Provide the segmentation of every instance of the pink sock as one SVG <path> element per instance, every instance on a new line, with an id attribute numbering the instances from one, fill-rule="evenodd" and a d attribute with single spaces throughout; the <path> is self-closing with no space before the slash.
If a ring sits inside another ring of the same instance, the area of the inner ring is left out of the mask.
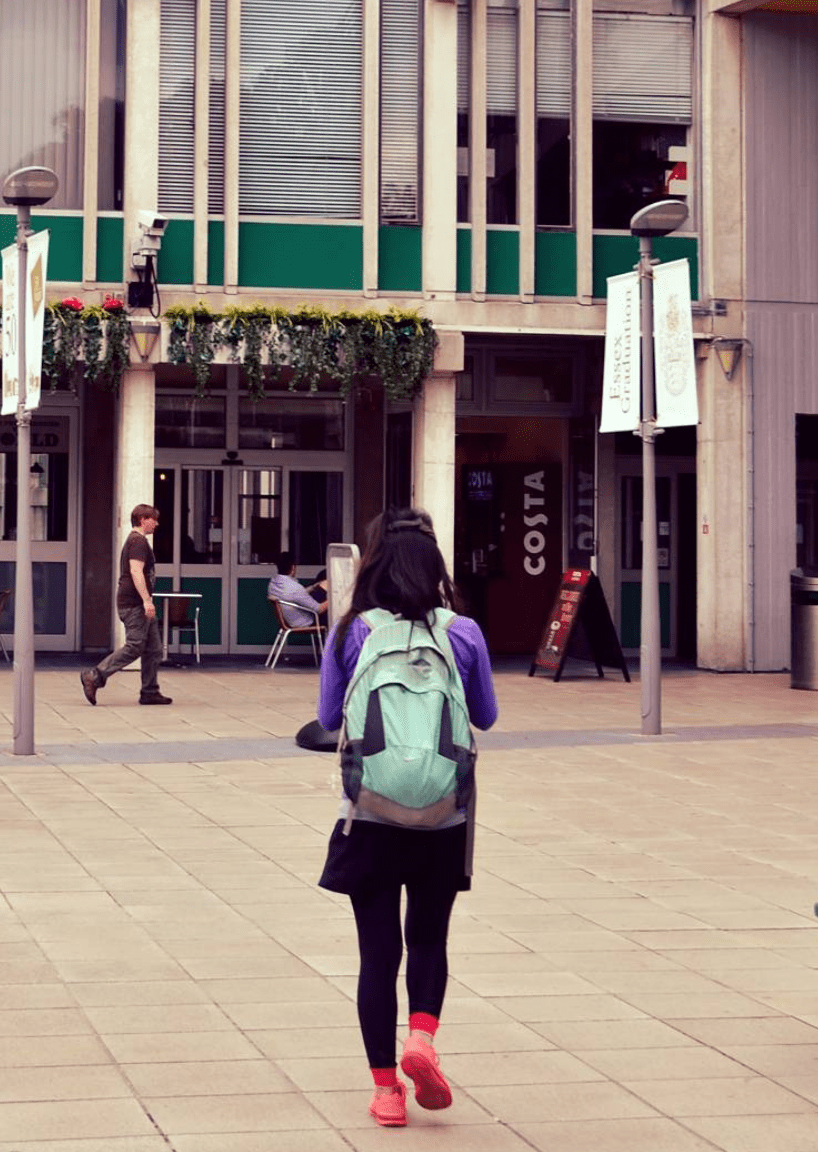
<path id="1" fill-rule="evenodd" d="M 396 1067 L 382 1069 L 371 1069 L 373 1080 L 376 1087 L 396 1087 L 398 1083 L 396 1073 Z"/>
<path id="2" fill-rule="evenodd" d="M 409 1024 L 410 1030 L 416 1030 L 424 1032 L 434 1037 L 439 1025 L 438 1018 L 430 1014 L 423 1012 L 412 1012 L 409 1016 Z"/>

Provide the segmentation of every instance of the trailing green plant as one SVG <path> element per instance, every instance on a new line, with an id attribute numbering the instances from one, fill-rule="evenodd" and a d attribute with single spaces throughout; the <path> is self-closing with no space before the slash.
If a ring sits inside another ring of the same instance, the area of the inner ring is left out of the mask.
<path id="1" fill-rule="evenodd" d="M 389 399 L 410 399 L 417 395 L 432 367 L 437 340 L 431 322 L 414 311 L 332 311 L 305 305 L 293 311 L 264 305 L 232 306 L 219 313 L 201 301 L 192 306 L 174 305 L 163 314 L 169 328 L 168 358 L 172 364 L 188 366 L 194 375 L 196 395 L 202 396 L 209 390 L 213 361 L 220 350 L 225 348 L 231 361 L 240 364 L 250 396 L 261 400 L 286 371 L 288 388 L 293 391 L 315 391 L 332 382 L 344 396 L 356 387 L 370 388 L 379 380 Z M 53 387 L 73 387 L 75 366 L 82 360 L 87 383 L 99 382 L 117 393 L 129 362 L 130 321 L 122 300 L 108 296 L 101 305 L 86 305 L 75 296 L 47 305 L 44 323 L 43 370 Z"/>
<path id="2" fill-rule="evenodd" d="M 211 367 L 217 350 L 221 343 L 219 324 L 222 317 L 200 301 L 194 307 L 173 306 L 164 313 L 170 325 L 168 352 L 170 362 L 174 364 L 185 364 L 191 368 L 195 380 L 197 395 L 203 395 L 208 391 L 211 375 Z"/>
<path id="3" fill-rule="evenodd" d="M 130 330 L 128 317 L 123 301 L 108 295 L 102 305 L 86 305 L 75 296 L 47 305 L 44 320 L 42 368 L 53 389 L 74 387 L 74 368 L 79 361 L 84 361 L 84 378 L 89 383 L 99 382 L 115 392 L 119 391 L 123 375 L 130 362 L 129 348 Z"/>
<path id="4" fill-rule="evenodd" d="M 418 393 L 432 368 L 437 340 L 431 322 L 416 312 L 393 309 L 385 313 L 374 311 L 332 313 L 320 307 L 303 306 L 293 311 L 261 305 L 232 306 L 217 314 L 202 302 L 192 306 L 176 305 L 163 314 L 170 326 L 169 357 L 172 363 L 187 365 L 192 371 L 199 396 L 209 388 L 212 363 L 219 348 L 227 349 L 230 361 L 241 364 L 250 395 L 258 400 L 266 395 L 266 388 L 289 369 L 288 389 L 317 391 L 323 382 L 334 381 L 345 396 L 359 383 L 369 387 L 379 379 L 389 399 L 410 399 Z"/>

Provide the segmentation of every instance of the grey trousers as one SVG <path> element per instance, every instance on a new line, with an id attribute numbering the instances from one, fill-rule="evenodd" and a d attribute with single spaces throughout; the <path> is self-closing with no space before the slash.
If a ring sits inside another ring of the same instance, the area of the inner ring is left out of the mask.
<path id="1" fill-rule="evenodd" d="M 96 666 L 96 672 L 102 686 L 106 683 L 108 678 L 141 657 L 141 696 L 159 695 L 158 673 L 163 653 L 162 643 L 156 618 L 147 619 L 143 606 L 139 605 L 118 613 L 125 628 L 126 637 L 124 645 L 110 654 Z"/>

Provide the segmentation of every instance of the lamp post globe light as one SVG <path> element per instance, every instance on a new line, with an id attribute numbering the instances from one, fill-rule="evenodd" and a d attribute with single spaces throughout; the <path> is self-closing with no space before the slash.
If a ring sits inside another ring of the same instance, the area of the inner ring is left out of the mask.
<path id="1" fill-rule="evenodd" d="M 639 259 L 641 350 L 642 416 L 638 433 L 642 440 L 643 486 L 642 559 L 642 583 L 640 649 L 642 735 L 661 735 L 661 648 L 655 463 L 656 407 L 654 374 L 652 238 L 670 234 L 681 226 L 689 216 L 686 203 L 671 199 L 651 203 L 634 214 L 630 222 L 630 232 L 639 239 Z"/>
<path id="2" fill-rule="evenodd" d="M 1 189 L 4 202 L 16 208 L 17 222 L 16 236 L 17 270 L 13 323 L 16 336 L 16 354 L 9 357 L 14 363 L 3 367 L 4 412 L 5 408 L 7 378 L 11 383 L 11 404 L 16 390 L 17 456 L 17 521 L 15 559 L 14 683 L 13 751 L 19 755 L 34 755 L 34 633 L 31 546 L 31 499 L 29 486 L 31 466 L 31 410 L 26 406 L 30 357 L 26 350 L 28 274 L 28 239 L 32 231 L 30 227 L 31 208 L 48 203 L 58 191 L 59 179 L 51 169 L 35 166 L 16 170 L 7 176 Z M 39 381 L 32 402 L 39 396 Z"/>

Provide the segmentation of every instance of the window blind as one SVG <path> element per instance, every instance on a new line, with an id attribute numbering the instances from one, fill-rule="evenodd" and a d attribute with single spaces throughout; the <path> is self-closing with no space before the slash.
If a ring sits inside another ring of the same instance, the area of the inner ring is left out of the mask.
<path id="1" fill-rule="evenodd" d="M 536 96 L 537 116 L 542 118 L 565 119 L 570 117 L 572 89 L 572 55 L 570 14 L 565 11 L 539 10 L 537 14 L 536 31 Z"/>
<path id="2" fill-rule="evenodd" d="M 471 72 L 471 23 L 469 7 L 463 0 L 459 0 L 457 14 L 457 91 L 458 111 L 466 114 L 470 113 Z"/>
<path id="3" fill-rule="evenodd" d="M 209 103 L 208 182 L 208 211 L 218 215 L 224 212 L 224 170 L 226 122 L 225 117 L 226 43 L 226 0 L 211 0 L 210 52 Z"/>
<path id="4" fill-rule="evenodd" d="M 382 219 L 416 223 L 420 219 L 419 186 L 420 171 L 421 79 L 421 20 L 419 0 L 381 0 L 381 108 L 380 131 L 380 213 Z"/>
<path id="5" fill-rule="evenodd" d="M 693 21 L 686 17 L 617 14 L 596 14 L 593 33 L 594 71 L 593 114 L 595 118 L 615 121 L 690 124 L 692 119 L 692 81 Z"/>
<path id="6" fill-rule="evenodd" d="M 312 216 L 334 218 L 361 218 L 362 56 L 362 0 L 247 0 L 243 0 L 241 15 L 240 174 L 239 207 L 242 214 Z"/>
<path id="7" fill-rule="evenodd" d="M 0 174 L 4 176 L 19 168 L 36 165 L 50 168 L 59 175 L 60 188 L 47 207 L 58 209 L 82 209 L 83 199 L 86 23 L 86 0 L 0 0 L 0 108 Z"/>
<path id="8" fill-rule="evenodd" d="M 161 11 L 159 88 L 160 103 L 159 116 L 159 152 L 158 207 L 163 212 L 189 213 L 193 212 L 196 7 L 195 0 L 162 0 Z"/>
<path id="9" fill-rule="evenodd" d="M 516 116 L 517 107 L 518 65 L 517 34 L 518 23 L 516 9 L 502 7 L 489 7 L 487 13 L 487 115 Z"/>

